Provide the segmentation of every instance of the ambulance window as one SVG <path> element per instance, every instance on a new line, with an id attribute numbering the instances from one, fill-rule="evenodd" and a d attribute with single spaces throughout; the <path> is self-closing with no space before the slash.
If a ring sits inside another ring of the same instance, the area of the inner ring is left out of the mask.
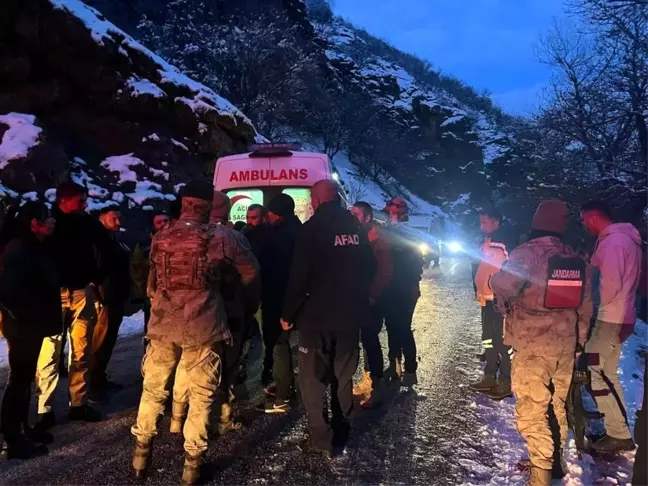
<path id="1" fill-rule="evenodd" d="M 263 191 L 259 189 L 241 189 L 237 190 L 226 191 L 229 197 L 231 202 L 230 221 L 234 222 L 241 221 L 246 221 L 246 215 L 249 206 L 253 204 L 259 204 L 263 205 Z"/>
<path id="2" fill-rule="evenodd" d="M 311 199 L 311 192 L 310 188 L 285 188 L 281 192 L 288 195 L 295 201 L 295 213 L 303 223 L 313 215 L 313 211 Z"/>

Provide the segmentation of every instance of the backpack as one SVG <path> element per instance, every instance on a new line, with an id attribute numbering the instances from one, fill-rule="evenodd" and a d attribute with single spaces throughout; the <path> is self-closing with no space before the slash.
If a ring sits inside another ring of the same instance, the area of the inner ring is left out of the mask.
<path id="1" fill-rule="evenodd" d="M 210 240 L 209 225 L 191 222 L 178 221 L 170 227 L 159 232 L 154 239 L 152 259 L 156 266 L 157 289 L 172 290 L 205 290 L 208 286 L 208 248 Z"/>
<path id="2" fill-rule="evenodd" d="M 547 283 L 544 300 L 544 306 L 548 309 L 578 309 L 582 302 L 584 296 L 586 273 L 586 264 L 580 257 L 571 255 L 554 255 L 549 258 L 548 265 Z"/>

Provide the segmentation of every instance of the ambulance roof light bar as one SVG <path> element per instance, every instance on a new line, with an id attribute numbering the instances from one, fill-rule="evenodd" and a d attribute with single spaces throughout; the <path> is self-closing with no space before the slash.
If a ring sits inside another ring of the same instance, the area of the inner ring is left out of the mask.
<path id="1" fill-rule="evenodd" d="M 292 156 L 292 151 L 301 151 L 301 144 L 297 143 L 267 143 L 263 144 L 252 144 L 248 146 L 248 150 L 250 153 L 249 157 L 287 156 Z"/>

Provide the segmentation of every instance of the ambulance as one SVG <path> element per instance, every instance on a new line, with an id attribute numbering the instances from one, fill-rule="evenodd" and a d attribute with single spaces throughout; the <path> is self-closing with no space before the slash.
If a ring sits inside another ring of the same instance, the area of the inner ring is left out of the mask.
<path id="1" fill-rule="evenodd" d="M 319 153 L 301 152 L 299 144 L 272 143 L 270 144 L 255 144 L 248 147 L 249 153 L 235 155 L 219 158 L 216 164 L 214 178 L 215 189 L 223 192 L 230 197 L 231 204 L 230 219 L 233 223 L 246 220 L 246 214 L 249 206 L 255 204 L 266 206 L 275 195 L 283 193 L 292 197 L 295 202 L 295 213 L 303 223 L 312 216 L 313 210 L 310 197 L 312 185 L 324 178 L 336 182 L 343 206 L 347 207 L 346 194 L 327 155 Z"/>

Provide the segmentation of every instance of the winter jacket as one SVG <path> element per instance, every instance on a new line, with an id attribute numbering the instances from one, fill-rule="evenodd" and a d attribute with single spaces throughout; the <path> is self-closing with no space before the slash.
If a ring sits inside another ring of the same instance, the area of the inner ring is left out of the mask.
<path id="1" fill-rule="evenodd" d="M 146 295 L 146 288 L 150 266 L 149 260 L 150 250 L 150 240 L 149 242 L 136 244 L 132 253 L 131 258 L 130 273 L 131 271 L 131 294 L 134 300 L 142 300 Z"/>
<path id="2" fill-rule="evenodd" d="M 636 319 L 636 295 L 640 277 L 642 256 L 640 235 L 635 227 L 627 223 L 611 224 L 600 234 L 590 263 L 600 272 L 599 287 L 599 294 L 600 302 L 597 316 L 597 320 L 613 323 L 624 324 L 634 323 Z"/>
<path id="3" fill-rule="evenodd" d="M 6 246 L 0 261 L 0 306 L 3 318 L 3 333 L 8 337 L 29 335 L 42 338 L 62 333 L 61 295 L 59 282 L 54 263 L 44 243 L 40 243 L 35 238 L 19 239 L 15 238 Z"/>
<path id="4" fill-rule="evenodd" d="M 272 228 L 268 223 L 263 223 L 255 227 L 246 227 L 242 232 L 249 242 L 253 253 L 256 258 L 259 259 L 265 246 L 273 232 Z"/>
<path id="5" fill-rule="evenodd" d="M 224 300 L 226 312 L 228 319 L 242 319 L 254 314 L 259 307 L 260 277 L 260 270 L 258 262 L 252 252 L 249 242 L 240 232 L 222 224 L 214 224 L 212 244 L 217 247 L 217 258 L 221 260 L 222 269 L 221 294 Z"/>
<path id="6" fill-rule="evenodd" d="M 518 350 L 529 350 L 549 356 L 559 356 L 574 351 L 577 343 L 585 345 L 591 317 L 593 313 L 591 297 L 591 273 L 585 264 L 583 296 L 579 309 L 548 309 L 545 305 L 549 276 L 549 259 L 554 256 L 579 258 L 572 248 L 562 242 L 558 237 L 545 236 L 530 240 L 514 250 L 500 272 L 490 277 L 490 284 L 497 297 L 498 308 L 509 310 L 505 320 L 504 343 Z"/>
<path id="7" fill-rule="evenodd" d="M 111 253 L 112 257 L 111 265 L 106 270 L 106 276 L 103 281 L 101 286 L 103 299 L 106 304 L 119 306 L 123 306 L 128 300 L 131 294 L 131 252 L 127 245 L 120 241 L 115 233 L 110 233 L 110 237 L 112 245 Z M 103 266 L 102 261 L 99 266 Z"/>
<path id="8" fill-rule="evenodd" d="M 229 247 L 222 245 L 222 239 L 217 238 L 215 226 L 208 223 L 211 204 L 203 200 L 185 197 L 182 202 L 182 210 L 179 220 L 171 226 L 163 229 L 154 236 L 150 254 L 150 268 L 147 292 L 151 301 L 151 315 L 148 325 L 147 337 L 153 340 L 185 346 L 208 346 L 220 341 L 231 342 L 231 335 L 228 328 L 224 302 L 221 294 L 223 250 L 227 252 Z M 234 259 L 237 255 L 227 255 Z"/>
<path id="9" fill-rule="evenodd" d="M 290 279 L 282 314 L 284 321 L 296 323 L 301 332 L 316 331 L 340 331 L 357 332 L 369 315 L 369 289 L 375 273 L 375 260 L 365 232 L 355 217 L 336 202 L 328 202 L 319 206 L 312 217 L 304 223 L 297 241 L 290 274 Z"/>
<path id="10" fill-rule="evenodd" d="M 370 288 L 370 297 L 375 300 L 382 296 L 392 280 L 394 268 L 393 270 L 392 253 L 389 243 L 382 233 L 382 229 L 377 225 L 373 223 L 368 232 L 368 237 L 376 262 L 376 270 L 374 278 Z"/>
<path id="11" fill-rule="evenodd" d="M 388 225 L 383 228 L 383 233 L 391 251 L 393 270 L 393 274 L 386 291 L 389 296 L 398 298 L 401 296 L 413 297 L 417 298 L 420 294 L 419 285 L 423 269 L 423 259 L 416 243 L 416 235 L 411 232 L 407 226 L 403 225 Z"/>
<path id="12" fill-rule="evenodd" d="M 301 221 L 293 215 L 272 226 L 272 230 L 259 259 L 261 270 L 261 280 L 262 284 L 261 295 L 262 305 L 266 312 L 277 315 L 281 313 L 289 278 L 296 240 L 302 225 Z"/>
<path id="13" fill-rule="evenodd" d="M 506 232 L 501 228 L 494 233 L 485 236 L 480 249 L 480 256 L 481 258 L 474 274 L 474 283 L 476 295 L 476 300 L 484 307 L 487 301 L 494 301 L 494 294 L 490 284 L 491 276 L 500 271 L 502 266 L 507 260 L 509 256 L 509 252 L 514 248 Z"/>
<path id="14" fill-rule="evenodd" d="M 52 212 L 56 222 L 54 233 L 47 241 L 55 262 L 61 286 L 72 291 L 84 289 L 91 283 L 98 285 L 102 283 L 113 263 L 113 254 L 114 244 L 109 233 L 98 220 L 86 213 L 78 214 L 64 214 L 54 206 Z"/>

